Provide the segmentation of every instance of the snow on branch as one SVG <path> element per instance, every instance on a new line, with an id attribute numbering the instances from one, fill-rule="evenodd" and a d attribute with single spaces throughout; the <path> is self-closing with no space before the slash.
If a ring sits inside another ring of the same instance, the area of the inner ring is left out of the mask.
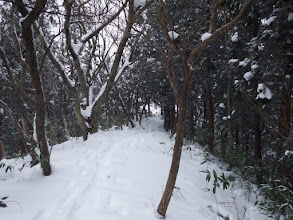
<path id="1" fill-rule="evenodd" d="M 257 99 L 265 99 L 270 100 L 272 97 L 272 93 L 270 89 L 263 84 L 261 82 L 259 85 L 258 83 L 258 87 L 257 90 L 258 94 L 256 98 Z"/>
<path id="2" fill-rule="evenodd" d="M 125 70 L 131 63 L 130 63 L 128 59 L 123 65 L 117 74 L 114 81 L 116 83 L 120 77 L 121 75 Z"/>
<path id="3" fill-rule="evenodd" d="M 170 39 L 173 40 L 177 39 L 179 36 L 179 34 L 174 31 L 169 31 L 168 34 Z"/>
<path id="4" fill-rule="evenodd" d="M 125 1 L 125 2 L 120 8 L 117 12 L 110 16 L 110 18 L 102 24 L 99 25 L 94 29 L 85 34 L 81 37 L 81 41 L 82 43 L 86 43 L 88 41 L 93 37 L 95 36 L 103 29 L 115 19 L 117 18 L 127 5 L 128 1 Z"/>
<path id="5" fill-rule="evenodd" d="M 209 38 L 212 34 L 207 32 L 205 33 L 201 36 L 201 41 L 203 41 Z"/>
<path id="6" fill-rule="evenodd" d="M 81 107 L 80 111 L 81 109 L 81 113 L 84 118 L 88 118 L 91 117 L 92 110 L 96 102 L 98 102 L 99 98 L 101 97 L 105 90 L 107 85 L 107 81 L 102 87 L 100 90 L 99 94 L 97 95 L 95 99 L 90 105 L 85 108 L 87 109 L 82 109 Z"/>
<path id="7" fill-rule="evenodd" d="M 142 7 L 146 4 L 146 0 L 134 0 L 133 5 L 134 3 L 134 9 L 135 11 L 138 7 Z"/>

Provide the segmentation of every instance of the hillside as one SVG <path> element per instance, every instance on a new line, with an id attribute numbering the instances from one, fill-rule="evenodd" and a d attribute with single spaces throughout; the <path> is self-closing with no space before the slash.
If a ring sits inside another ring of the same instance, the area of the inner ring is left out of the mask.
<path id="1" fill-rule="evenodd" d="M 96 220 L 100 219 L 107 220 L 155 220 L 161 217 L 155 212 L 161 197 L 167 178 L 170 165 L 174 140 L 169 138 L 169 134 L 163 130 L 163 121 L 157 117 L 145 119 L 142 125 L 132 129 L 126 127 L 122 130 L 101 131 L 89 136 L 89 140 L 85 142 L 80 139 L 73 138 L 67 142 L 54 146 L 51 155 L 51 159 L 53 170 L 52 176 L 44 177 L 39 165 L 32 168 L 29 167 L 30 158 L 1 160 L 15 168 L 6 174 L 4 169 L 0 169 L 0 197 L 9 196 L 6 203 L 8 207 L 0 209 L 0 219 L 11 220 Z M 203 150 L 199 146 L 193 145 L 185 145 L 182 157 L 181 165 L 173 197 L 167 212 L 166 220 L 182 220 L 237 219 L 256 220 L 268 219 L 262 215 L 254 205 L 256 196 L 252 187 L 248 192 L 246 183 L 235 181 L 228 190 L 217 189 L 216 195 L 205 189 L 212 189 L 212 183 L 206 183 L 206 174 L 199 171 L 208 170 L 215 170 L 220 176 L 222 172 L 217 164 L 210 162 L 200 165 L 204 160 Z"/>

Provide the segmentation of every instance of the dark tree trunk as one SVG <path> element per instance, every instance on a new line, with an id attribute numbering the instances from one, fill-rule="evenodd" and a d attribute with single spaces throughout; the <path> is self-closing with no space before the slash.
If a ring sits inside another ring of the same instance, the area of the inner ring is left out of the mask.
<path id="1" fill-rule="evenodd" d="M 206 107 L 206 112 L 207 132 L 207 142 L 210 153 L 214 151 L 214 109 L 212 93 L 212 85 L 210 73 L 210 64 L 211 66 L 210 59 L 210 52 L 208 48 L 207 52 L 206 63 L 206 92 L 205 96 L 206 100 L 205 99 Z"/>
<path id="2" fill-rule="evenodd" d="M 3 125 L 4 127 L 3 121 L 4 117 L 3 116 L 3 112 L 0 112 L 0 160 L 4 158 L 5 156 L 4 146 L 3 141 Z M 0 93 L 0 99 L 2 99 L 3 101 L 4 95 L 4 86 L 1 85 L 3 83 L 0 82 L 0 86 L 1 86 Z M 0 111 L 3 111 L 1 108 Z"/>
<path id="3" fill-rule="evenodd" d="M 254 150 L 254 159 L 260 161 L 261 161 L 262 157 L 261 140 L 261 136 L 260 119 L 260 115 L 258 111 L 256 110 L 255 109 L 254 116 L 254 133 L 255 137 L 254 142 L 255 147 Z"/>
<path id="4" fill-rule="evenodd" d="M 281 156 L 284 152 L 284 143 L 289 135 L 291 129 L 291 123 L 290 125 L 291 119 L 292 109 L 291 104 L 292 106 L 292 79 L 290 82 L 286 77 L 286 76 L 290 76 L 290 80 L 293 76 L 293 56 L 288 54 L 287 59 L 287 63 L 284 70 L 284 73 L 281 79 L 282 83 L 283 84 L 281 89 L 280 90 L 279 95 L 281 103 L 280 102 L 279 119 L 279 130 L 281 142 L 279 147 L 277 151 L 278 157 L 282 157 Z M 290 52 L 293 53 L 293 42 L 291 41 L 287 41 L 286 47 L 289 48 Z M 293 39 L 293 34 L 288 33 L 288 35 L 287 39 Z"/>
<path id="5" fill-rule="evenodd" d="M 175 134 L 176 130 L 176 126 L 177 122 L 176 117 L 175 102 L 172 106 L 169 107 L 171 107 L 170 110 L 170 122 L 171 136 L 173 136 Z"/>
<path id="6" fill-rule="evenodd" d="M 139 119 L 139 104 L 138 91 L 136 94 L 136 106 L 135 111 L 136 109 L 135 117 L 136 115 L 136 121 L 140 120 Z"/>
<path id="7" fill-rule="evenodd" d="M 22 34 L 27 54 L 26 55 L 26 61 L 29 67 L 29 71 L 32 79 L 32 83 L 34 90 L 36 102 L 36 128 L 38 142 L 40 147 L 41 159 L 41 165 L 43 170 L 43 174 L 46 176 L 51 175 L 50 157 L 45 131 L 45 107 L 44 94 L 42 88 L 42 82 L 40 77 L 40 73 L 38 67 L 35 47 L 34 43 L 34 39 L 32 31 L 32 26 L 42 12 L 45 7 L 47 0 L 39 0 L 35 2 L 35 6 L 29 14 L 28 13 L 23 2 L 18 2 L 17 5 L 19 11 L 25 18 L 21 24 L 22 28 Z"/>
<path id="8" fill-rule="evenodd" d="M 188 95 L 183 99 L 187 100 L 183 103 L 184 108 L 179 108 L 179 112 L 177 130 L 173 154 L 171 166 L 167 182 L 164 193 L 161 200 L 157 210 L 160 215 L 165 216 L 168 207 L 176 181 L 178 172 L 179 171 L 179 167 L 181 156 L 184 137 L 184 133 L 185 129 L 187 112 L 187 105 Z"/>
<path id="9" fill-rule="evenodd" d="M 167 64 L 167 71 L 169 79 L 175 98 L 176 103 L 179 108 L 177 130 L 174 148 L 172 161 L 168 179 L 163 195 L 157 210 L 160 215 L 165 216 L 172 194 L 176 181 L 179 168 L 185 129 L 187 113 L 189 92 L 191 85 L 194 72 L 192 68 L 196 58 L 202 50 L 206 48 L 217 36 L 235 25 L 240 18 L 246 10 L 251 4 L 252 0 L 249 0 L 244 4 L 239 13 L 232 21 L 218 29 L 207 39 L 202 42 L 195 48 L 191 52 L 188 60 L 187 60 L 185 51 L 179 46 L 180 42 L 178 43 L 171 39 L 168 33 L 169 30 L 165 15 L 164 14 L 164 8 L 165 4 L 163 0 L 160 0 L 159 5 L 159 19 L 165 39 L 167 40 L 168 46 L 168 55 L 166 56 Z M 177 51 L 181 59 L 184 71 L 184 81 L 182 89 L 182 93 L 180 93 L 173 69 L 172 65 L 173 49 Z M 210 23 L 211 28 L 213 24 L 213 19 L 211 19 L 217 15 L 212 13 Z M 217 7 L 220 5 L 216 3 L 212 11 L 216 12 Z M 224 0 L 220 1 L 220 3 L 224 3 Z"/>
<path id="10" fill-rule="evenodd" d="M 3 117 L 1 111 L 0 113 L 0 160 L 4 158 L 5 156 L 4 146 L 3 141 Z"/>

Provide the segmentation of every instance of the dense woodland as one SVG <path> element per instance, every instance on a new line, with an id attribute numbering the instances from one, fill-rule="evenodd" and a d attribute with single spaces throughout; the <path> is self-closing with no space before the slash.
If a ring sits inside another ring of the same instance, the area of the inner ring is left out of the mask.
<path id="1" fill-rule="evenodd" d="M 161 109 L 165 129 L 176 137 L 173 160 L 167 186 L 158 210 L 161 215 L 165 215 L 173 190 L 179 165 L 182 146 L 186 142 L 198 142 L 210 153 L 227 163 L 228 167 L 250 181 L 259 185 L 268 199 L 263 206 L 269 211 L 293 216 L 293 111 L 292 107 L 293 47 L 293 0 L 148 0 L 74 0 L 55 1 L 47 0 L 0 0 L 0 11 L 0 159 L 29 154 L 32 158 L 32 164 L 41 163 L 44 175 L 51 175 L 50 154 L 51 146 L 65 141 L 70 137 L 82 137 L 87 141 L 88 134 L 115 126 L 119 129 L 125 125 L 133 126 L 144 117 L 151 117 L 151 105 Z"/>

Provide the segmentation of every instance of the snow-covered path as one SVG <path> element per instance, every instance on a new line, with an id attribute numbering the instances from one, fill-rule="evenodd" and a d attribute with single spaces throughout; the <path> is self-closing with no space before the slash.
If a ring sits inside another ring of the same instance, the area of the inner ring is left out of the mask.
<path id="1" fill-rule="evenodd" d="M 88 141 L 84 142 L 78 139 L 74 139 L 54 147 L 52 154 L 53 174 L 48 177 L 43 177 L 39 165 L 29 169 L 27 163 L 21 173 L 18 169 L 25 163 L 29 162 L 29 158 L 3 161 L 15 167 L 12 174 L 5 174 L 3 170 L 0 171 L 0 197 L 9 196 L 7 206 L 9 207 L 0 209 L 0 220 L 102 220 L 145 220 L 160 219 L 155 210 L 161 197 L 167 178 L 171 160 L 173 142 L 162 128 L 162 122 L 158 117 L 146 119 L 142 126 L 132 129 L 102 131 L 90 136 Z M 175 190 L 167 214 L 167 220 L 178 220 L 223 219 L 221 215 L 230 219 L 266 219 L 265 216 L 260 215 L 253 203 L 254 195 L 243 189 L 241 183 L 231 189 L 224 191 L 218 189 L 219 193 L 214 195 L 210 192 L 206 192 L 202 189 L 211 187 L 205 182 L 205 174 L 199 171 L 207 169 L 221 172 L 218 166 L 210 162 L 200 165 L 203 160 L 202 150 L 194 146 L 184 146 L 181 166 Z"/>

